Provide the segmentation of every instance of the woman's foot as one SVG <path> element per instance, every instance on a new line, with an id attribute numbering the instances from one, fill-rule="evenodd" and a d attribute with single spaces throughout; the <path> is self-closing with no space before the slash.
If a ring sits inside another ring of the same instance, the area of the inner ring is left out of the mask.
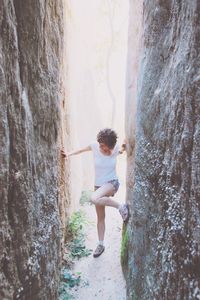
<path id="1" fill-rule="evenodd" d="M 93 258 L 94 256 L 95 258 L 99 256 L 104 252 L 105 248 L 103 245 L 99 244 L 95 250 L 93 254 Z"/>
<path id="2" fill-rule="evenodd" d="M 123 204 L 121 205 L 120 205 L 119 209 L 119 213 L 120 213 L 124 222 L 127 222 L 129 217 L 129 212 L 128 205 L 127 204 Z"/>

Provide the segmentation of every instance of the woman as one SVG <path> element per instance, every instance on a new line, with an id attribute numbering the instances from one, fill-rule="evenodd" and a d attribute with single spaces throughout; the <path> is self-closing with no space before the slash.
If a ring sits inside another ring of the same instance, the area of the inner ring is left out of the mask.
<path id="1" fill-rule="evenodd" d="M 116 172 L 116 166 L 117 154 L 125 152 L 125 144 L 122 145 L 120 150 L 117 144 L 117 134 L 111 129 L 107 128 L 100 131 L 97 136 L 97 142 L 92 143 L 88 146 L 77 151 L 66 153 L 62 150 L 61 153 L 64 158 L 67 158 L 73 155 L 76 155 L 88 151 L 93 151 L 94 158 L 95 172 L 95 190 L 91 196 L 91 202 L 95 204 L 97 216 L 97 228 L 99 241 L 96 249 L 93 254 L 94 257 L 97 257 L 101 255 L 105 249 L 104 243 L 105 227 L 105 206 L 110 206 L 118 209 L 121 215 L 124 222 L 128 221 L 128 206 L 125 204 L 121 205 L 114 200 L 109 197 L 114 195 L 117 191 L 119 187 L 119 183 L 118 178 Z"/>

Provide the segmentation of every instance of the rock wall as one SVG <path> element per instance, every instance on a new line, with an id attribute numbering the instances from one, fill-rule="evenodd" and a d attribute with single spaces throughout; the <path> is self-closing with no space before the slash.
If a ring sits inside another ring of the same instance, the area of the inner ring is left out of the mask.
<path id="1" fill-rule="evenodd" d="M 128 189 L 127 194 L 131 215 L 126 234 L 127 244 L 127 260 L 124 268 L 127 278 L 127 298 L 140 300 L 163 299 L 178 300 L 200 299 L 200 184 L 199 180 L 200 160 L 200 125 L 199 88 L 200 78 L 199 71 L 200 53 L 200 2 L 196 0 L 192 1 L 165 0 L 139 1 L 132 0 L 132 10 L 139 2 L 143 2 L 143 44 L 139 58 L 140 64 L 137 85 L 137 98 L 136 141 L 135 152 L 129 154 L 135 162 L 128 166 L 129 179 L 135 182 L 134 187 Z M 134 129 L 127 131 L 128 140 L 133 141 Z M 130 29 L 134 30 L 133 25 L 130 19 Z M 129 148 L 135 146 L 130 141 Z M 134 174 L 130 171 L 134 168 Z"/>
<path id="2" fill-rule="evenodd" d="M 125 119 L 125 125 L 126 137 L 128 138 L 127 151 L 127 194 L 131 194 L 134 186 L 134 170 L 135 148 L 135 142 L 136 122 L 137 92 L 137 84 L 139 69 L 140 56 L 142 44 L 142 37 L 141 39 L 142 31 L 142 17 L 143 11 L 142 2 L 141 0 L 135 1 L 130 1 L 129 10 L 129 23 L 128 42 L 127 63 L 126 86 Z"/>
<path id="3" fill-rule="evenodd" d="M 0 259 L 1 263 L 0 286 L 0 299 L 57 299 L 57 293 L 60 257 L 60 241 L 61 237 L 58 204 L 59 185 L 58 178 L 58 149 L 60 119 L 61 81 L 61 73 L 63 34 L 63 1 L 2 0 L 0 6 L 0 76 L 1 154 L 1 207 L 0 220 L 1 224 L 0 235 Z"/>

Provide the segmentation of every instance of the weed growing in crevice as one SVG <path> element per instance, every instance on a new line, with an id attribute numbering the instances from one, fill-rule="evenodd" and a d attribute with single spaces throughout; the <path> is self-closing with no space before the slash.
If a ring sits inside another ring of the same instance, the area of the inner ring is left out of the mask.
<path id="1" fill-rule="evenodd" d="M 81 209 L 80 211 L 74 212 L 71 217 L 68 224 L 67 228 L 66 239 L 67 241 L 65 245 L 65 250 L 64 259 L 66 263 L 71 264 L 71 260 L 73 262 L 74 259 L 84 257 L 90 255 L 92 250 L 91 249 L 87 249 L 85 245 L 85 237 L 84 226 L 89 223 L 86 219 L 84 212 Z"/>
<path id="2" fill-rule="evenodd" d="M 81 281 L 81 272 L 73 273 L 71 269 L 75 260 L 75 259 L 79 259 L 82 257 L 89 256 L 93 250 L 86 248 L 85 243 L 85 236 L 84 227 L 88 222 L 85 215 L 83 211 L 79 210 L 81 211 L 74 212 L 71 217 L 68 223 L 66 234 L 66 242 L 64 251 L 63 262 L 63 267 L 61 271 L 61 278 L 59 290 L 59 300 L 68 300 L 73 299 L 73 297 L 71 289 L 79 285 Z M 88 285 L 88 282 L 81 282 L 85 285 Z"/>

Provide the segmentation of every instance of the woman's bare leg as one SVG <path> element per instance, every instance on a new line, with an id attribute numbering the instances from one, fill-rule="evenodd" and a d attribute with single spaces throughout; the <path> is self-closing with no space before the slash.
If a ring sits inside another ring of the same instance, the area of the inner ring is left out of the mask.
<path id="1" fill-rule="evenodd" d="M 112 184 L 111 183 L 107 183 L 99 188 L 94 192 L 92 193 L 91 200 L 92 203 L 95 204 L 97 216 L 97 228 L 99 241 L 103 242 L 104 241 L 105 229 L 105 205 L 117 208 L 119 207 L 119 204 L 115 201 L 109 198 L 109 196 L 113 195 L 115 192 L 115 190 Z"/>
<path id="2" fill-rule="evenodd" d="M 96 209 L 97 217 L 97 229 L 99 241 L 104 241 L 105 229 L 105 206 L 95 205 Z"/>
<path id="3" fill-rule="evenodd" d="M 118 209 L 119 208 L 119 204 L 115 201 L 110 198 L 109 196 L 113 196 L 111 195 L 115 194 L 115 190 L 114 186 L 110 183 L 107 183 L 105 184 L 99 188 L 94 192 L 92 194 L 91 198 L 91 202 L 96 205 L 107 206 L 109 206 L 114 207 Z"/>

